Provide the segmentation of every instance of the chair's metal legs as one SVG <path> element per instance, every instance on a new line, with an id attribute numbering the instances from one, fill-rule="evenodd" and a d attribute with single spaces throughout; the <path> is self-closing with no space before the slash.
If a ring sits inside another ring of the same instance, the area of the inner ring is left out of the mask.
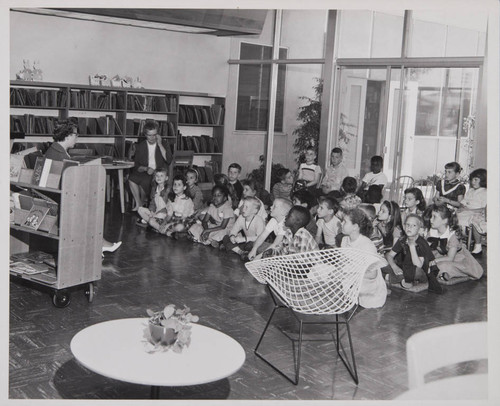
<path id="1" fill-rule="evenodd" d="M 296 386 L 299 382 L 302 345 L 303 341 L 311 341 L 309 340 L 303 340 L 303 336 L 304 324 L 336 324 L 336 335 L 335 344 L 338 355 L 356 384 L 359 383 L 351 334 L 348 322 L 351 317 L 346 317 L 345 321 L 340 321 L 337 314 L 334 322 L 303 322 L 292 310 L 285 306 L 277 303 L 273 296 L 274 308 L 268 320 L 264 329 L 254 350 L 255 355 Z M 299 323 L 299 335 L 298 339 L 292 338 L 280 329 L 280 332 L 292 341 L 292 346 L 295 375 L 293 379 L 265 358 L 258 350 L 274 316 L 276 311 L 281 308 L 285 308 L 290 310 Z M 341 343 L 339 331 L 339 325 L 345 324 L 348 338 L 351 355 L 352 365 L 350 363 L 345 350 Z M 297 357 L 295 357 L 295 341 L 298 341 Z M 324 340 L 313 340 L 316 341 L 326 341 Z M 270 291 L 272 297 L 272 291 Z"/>

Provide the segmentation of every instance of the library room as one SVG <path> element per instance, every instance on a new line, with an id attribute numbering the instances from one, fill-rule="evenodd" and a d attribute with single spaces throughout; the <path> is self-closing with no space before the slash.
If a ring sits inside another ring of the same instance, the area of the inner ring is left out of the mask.
<path id="1" fill-rule="evenodd" d="M 3 10 L 8 48 L 10 161 L 9 278 L 4 295 L 9 311 L 4 335 L 8 365 L 4 384 L 5 400 L 64 400 L 275 401 L 335 400 L 340 401 L 465 400 L 467 404 L 492 404 L 500 398 L 493 376 L 498 373 L 497 320 L 487 286 L 500 282 L 487 272 L 498 257 L 498 219 L 498 4 L 494 1 L 318 2 L 257 5 L 253 4 L 161 7 L 157 4 L 70 7 L 12 6 Z"/>

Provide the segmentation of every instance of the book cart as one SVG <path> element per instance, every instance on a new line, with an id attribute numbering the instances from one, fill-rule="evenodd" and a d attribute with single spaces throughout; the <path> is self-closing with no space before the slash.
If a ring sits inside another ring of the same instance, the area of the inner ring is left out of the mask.
<path id="1" fill-rule="evenodd" d="M 66 307 L 70 302 L 70 288 L 79 286 L 84 287 L 89 303 L 94 299 L 94 282 L 101 279 L 104 210 L 105 188 L 105 169 L 100 165 L 70 166 L 63 171 L 60 190 L 25 183 L 11 182 L 11 190 L 28 189 L 35 189 L 59 203 L 58 224 L 47 231 L 32 229 L 24 225 L 10 224 L 10 255 L 40 251 L 53 255 L 55 259 L 55 273 L 51 272 L 31 274 L 19 273 L 11 268 L 10 273 L 14 278 L 27 280 L 36 285 L 41 285 L 51 290 L 53 303 L 56 307 Z"/>

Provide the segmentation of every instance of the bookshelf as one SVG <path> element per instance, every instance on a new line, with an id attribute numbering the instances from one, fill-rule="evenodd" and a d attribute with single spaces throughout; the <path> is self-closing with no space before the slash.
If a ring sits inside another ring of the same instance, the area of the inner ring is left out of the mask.
<path id="1" fill-rule="evenodd" d="M 57 214 L 50 228 L 43 228 L 43 219 L 38 229 L 33 229 L 23 224 L 22 220 L 16 224 L 16 220 L 10 223 L 10 254 L 13 261 L 29 264 L 31 263 L 22 257 L 41 252 L 54 258 L 55 269 L 48 266 L 43 272 L 33 273 L 21 272 L 11 263 L 10 274 L 15 278 L 26 280 L 35 285 L 40 285 L 51 290 L 53 304 L 57 307 L 64 307 L 70 304 L 69 289 L 78 286 L 84 286 L 89 303 L 93 300 L 94 282 L 101 279 L 105 184 L 105 169 L 99 165 L 68 166 L 63 172 L 60 189 L 48 188 L 25 183 L 11 182 L 11 190 L 15 191 L 32 189 L 42 193 L 47 197 L 58 203 Z"/>
<path id="2" fill-rule="evenodd" d="M 172 154 L 177 150 L 194 150 L 194 166 L 200 168 L 209 167 L 208 171 L 200 170 L 202 178 L 198 184 L 205 190 L 211 186 L 213 173 L 220 172 L 222 163 L 224 134 L 225 98 L 221 96 L 192 92 L 181 92 L 153 89 L 119 88 L 46 82 L 30 82 L 14 80 L 10 82 L 10 118 L 11 140 L 15 138 L 24 142 L 51 142 L 55 120 L 73 117 L 78 123 L 80 139 L 79 144 L 91 143 L 112 145 L 115 157 L 124 158 L 126 154 L 126 142 L 138 142 L 146 119 L 153 119 L 158 121 L 164 145 L 171 150 Z"/>

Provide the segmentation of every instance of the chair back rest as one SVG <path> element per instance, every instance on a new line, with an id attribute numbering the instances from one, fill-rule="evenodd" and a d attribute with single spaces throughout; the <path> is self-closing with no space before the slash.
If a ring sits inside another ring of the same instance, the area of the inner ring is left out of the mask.
<path id="1" fill-rule="evenodd" d="M 462 362 L 488 358 L 487 337 L 487 322 L 474 322 L 472 323 L 464 323 L 437 327 L 414 334 L 407 341 L 406 345 L 408 369 L 408 378 L 409 388 L 412 389 L 425 384 L 424 378 L 425 374 L 442 367 Z"/>
<path id="2" fill-rule="evenodd" d="M 413 177 L 404 175 L 406 176 L 401 176 L 396 180 L 395 197 L 392 199 L 397 202 L 399 206 L 403 206 L 404 195 L 404 191 L 407 189 L 412 187 L 414 183 L 414 181 Z"/>
<path id="3" fill-rule="evenodd" d="M 362 280 L 366 270 L 372 266 L 376 266 L 382 258 L 353 248 L 333 248 L 328 250 L 314 251 L 289 255 L 272 257 L 249 262 L 245 264 L 248 270 L 259 282 L 268 284 L 282 299 L 287 306 L 300 313 L 309 314 L 341 314 L 353 308 L 357 303 Z"/>

